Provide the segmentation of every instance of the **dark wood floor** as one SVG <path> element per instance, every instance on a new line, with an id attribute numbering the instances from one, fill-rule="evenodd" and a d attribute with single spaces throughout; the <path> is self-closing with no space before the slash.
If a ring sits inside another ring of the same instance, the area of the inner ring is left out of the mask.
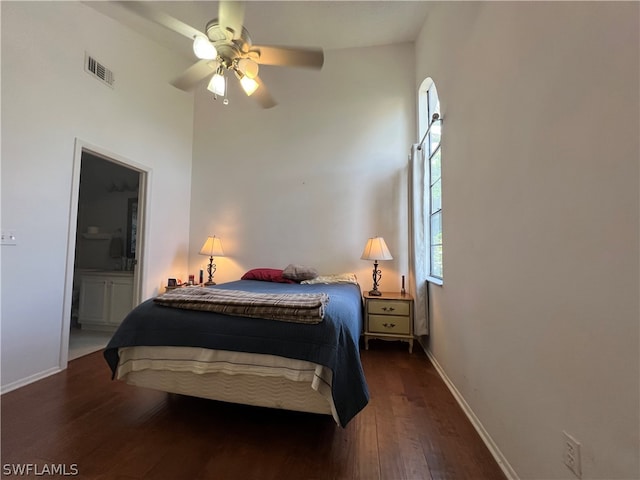
<path id="1" fill-rule="evenodd" d="M 65 464 L 68 472 L 77 467 L 79 478 L 102 479 L 352 479 L 505 479 L 503 474 L 425 355 L 419 348 L 410 355 L 405 345 L 371 340 L 370 350 L 362 352 L 362 360 L 371 395 L 371 403 L 343 430 L 330 417 L 229 404 L 136 388 L 110 379 L 110 373 L 100 352 L 72 361 L 66 371 L 4 395 L 1 399 L 1 451 L 4 476 L 8 464 L 36 464 L 41 471 L 47 465 Z"/>

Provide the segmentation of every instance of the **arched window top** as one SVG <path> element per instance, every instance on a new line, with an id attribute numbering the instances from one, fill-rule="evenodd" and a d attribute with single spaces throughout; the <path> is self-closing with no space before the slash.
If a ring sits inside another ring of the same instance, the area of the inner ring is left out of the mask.
<path id="1" fill-rule="evenodd" d="M 418 120 L 419 134 L 418 138 L 422 138 L 430 125 L 434 113 L 440 114 L 440 104 L 436 86 L 432 78 L 427 76 L 422 82 L 418 91 Z"/>

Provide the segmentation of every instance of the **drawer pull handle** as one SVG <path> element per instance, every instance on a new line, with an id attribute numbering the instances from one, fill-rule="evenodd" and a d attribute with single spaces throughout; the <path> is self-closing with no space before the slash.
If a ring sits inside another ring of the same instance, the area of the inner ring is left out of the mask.
<path id="1" fill-rule="evenodd" d="M 382 307 L 382 310 L 386 312 L 387 311 L 393 311 L 396 309 L 393 307 Z"/>
<path id="2" fill-rule="evenodd" d="M 383 326 L 386 328 L 394 328 L 396 325 L 393 323 L 383 323 Z"/>

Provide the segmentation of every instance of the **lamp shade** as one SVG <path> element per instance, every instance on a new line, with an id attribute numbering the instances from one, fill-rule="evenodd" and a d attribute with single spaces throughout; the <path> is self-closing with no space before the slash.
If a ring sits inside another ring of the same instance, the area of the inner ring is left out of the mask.
<path id="1" fill-rule="evenodd" d="M 254 79 L 258 74 L 259 69 L 259 65 L 254 61 L 248 58 L 243 58 L 238 61 L 238 68 L 247 78 Z"/>
<path id="2" fill-rule="evenodd" d="M 216 95 L 221 96 L 225 96 L 226 86 L 226 82 L 225 78 L 222 73 L 217 73 L 213 75 L 207 87 L 207 89 Z"/>
<path id="3" fill-rule="evenodd" d="M 200 59 L 207 59 L 214 60 L 217 56 L 217 51 L 214 45 L 210 42 L 208 38 L 198 35 L 194 38 L 193 49 L 196 56 Z"/>
<path id="4" fill-rule="evenodd" d="M 200 250 L 199 254 L 208 256 L 215 257 L 225 256 L 222 246 L 220 238 L 213 236 L 209 236 Z"/>
<path id="5" fill-rule="evenodd" d="M 393 258 L 383 238 L 381 237 L 373 237 L 368 239 L 361 257 L 361 259 L 366 260 L 392 260 Z"/>
<path id="6" fill-rule="evenodd" d="M 257 89 L 259 86 L 258 82 L 251 78 L 245 75 L 240 80 L 241 85 L 247 96 L 251 96 Z"/>

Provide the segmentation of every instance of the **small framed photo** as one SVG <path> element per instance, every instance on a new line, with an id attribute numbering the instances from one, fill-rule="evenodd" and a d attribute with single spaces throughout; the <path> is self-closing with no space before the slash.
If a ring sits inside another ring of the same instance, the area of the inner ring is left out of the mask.
<path id="1" fill-rule="evenodd" d="M 170 278 L 169 277 L 167 286 L 170 287 L 176 287 L 177 285 L 177 280 L 174 278 Z"/>

